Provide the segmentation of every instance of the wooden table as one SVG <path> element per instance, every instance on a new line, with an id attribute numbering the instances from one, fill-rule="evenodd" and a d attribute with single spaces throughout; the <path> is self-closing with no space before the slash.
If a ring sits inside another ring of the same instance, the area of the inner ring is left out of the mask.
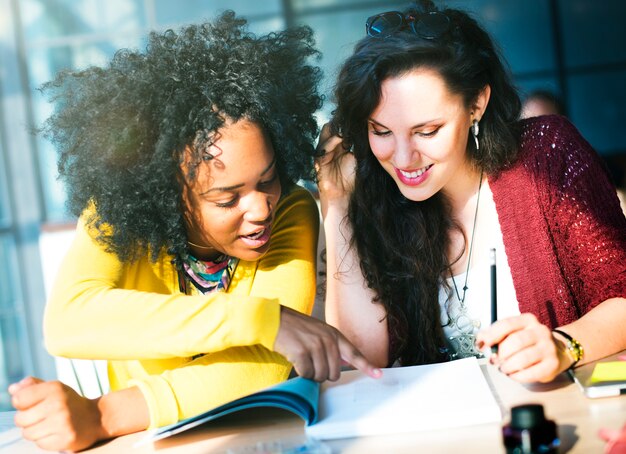
<path id="1" fill-rule="evenodd" d="M 597 399 L 589 399 L 564 375 L 547 385 L 522 385 L 509 379 L 492 366 L 485 363 L 481 367 L 503 411 L 503 423 L 508 422 L 511 406 L 532 403 L 542 404 L 547 418 L 556 421 L 561 441 L 560 453 L 602 453 L 605 443 L 598 436 L 599 428 L 620 429 L 626 422 L 626 396 Z M 304 439 L 304 422 L 289 412 L 278 410 L 257 409 L 233 415 L 213 423 L 158 442 L 133 448 L 135 443 L 145 437 L 145 433 L 137 433 L 115 439 L 83 452 L 91 454 L 131 453 L 188 454 L 237 452 L 237 448 L 263 443 Z M 462 452 L 467 453 L 504 453 L 501 432 L 501 424 L 485 424 L 454 429 L 339 440 L 324 442 L 332 449 L 332 453 L 352 453 L 356 454 L 379 453 L 413 453 L 417 452 L 438 453 Z M 33 443 L 22 441 L 0 449 L 0 453 L 25 454 L 47 452 L 38 449 Z"/>

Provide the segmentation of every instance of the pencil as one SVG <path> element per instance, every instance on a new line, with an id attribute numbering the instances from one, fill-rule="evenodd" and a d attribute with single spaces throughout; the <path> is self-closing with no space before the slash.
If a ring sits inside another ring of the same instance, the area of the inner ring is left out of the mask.
<path id="1" fill-rule="evenodd" d="M 497 319 L 497 281 L 496 270 L 496 252 L 495 248 L 490 248 L 490 263 L 491 285 L 491 323 L 493 324 Z M 498 349 L 497 344 L 491 347 L 492 353 L 497 353 Z"/>

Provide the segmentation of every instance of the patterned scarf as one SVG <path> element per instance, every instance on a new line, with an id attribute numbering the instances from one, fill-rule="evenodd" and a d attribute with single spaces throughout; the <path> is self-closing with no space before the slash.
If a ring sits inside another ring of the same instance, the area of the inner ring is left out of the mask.
<path id="1" fill-rule="evenodd" d="M 191 282 L 202 294 L 205 294 L 221 290 L 227 290 L 230 283 L 239 259 L 225 255 L 221 255 L 214 261 L 202 261 L 188 254 L 187 260 L 183 261 L 183 276 L 179 275 L 180 292 L 187 294 L 187 281 Z"/>

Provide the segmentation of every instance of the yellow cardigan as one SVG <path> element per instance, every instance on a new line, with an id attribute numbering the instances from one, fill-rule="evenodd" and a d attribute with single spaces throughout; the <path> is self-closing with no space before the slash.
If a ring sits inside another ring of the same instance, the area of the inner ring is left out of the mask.
<path id="1" fill-rule="evenodd" d="M 136 385 L 142 391 L 149 408 L 152 428 L 175 422 L 286 379 L 292 366 L 283 357 L 272 350 L 279 324 L 279 304 L 310 314 L 314 303 L 316 252 L 319 224 L 318 209 L 311 195 L 298 186 L 281 199 L 278 205 L 268 252 L 257 262 L 240 260 L 228 290 L 207 295 L 185 295 L 179 292 L 177 273 L 171 263 L 172 257 L 164 253 L 154 264 L 146 257 L 132 263 L 122 263 L 114 254 L 108 253 L 93 239 L 81 218 L 73 244 L 63 262 L 46 308 L 44 323 L 44 336 L 47 349 L 53 355 L 75 358 L 108 360 L 108 372 L 112 391 Z"/>

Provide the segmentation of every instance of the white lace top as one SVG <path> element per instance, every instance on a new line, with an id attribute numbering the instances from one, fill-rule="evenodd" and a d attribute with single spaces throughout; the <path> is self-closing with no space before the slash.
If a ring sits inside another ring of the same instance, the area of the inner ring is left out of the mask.
<path id="1" fill-rule="evenodd" d="M 464 305 L 466 311 L 462 309 L 451 278 L 447 279 L 450 289 L 450 293 L 441 285 L 439 295 L 439 302 L 441 309 L 441 320 L 452 358 L 457 358 L 479 354 L 474 348 L 474 335 L 483 327 L 490 326 L 491 320 L 490 248 L 496 248 L 498 319 L 506 318 L 520 313 L 511 274 L 504 247 L 502 235 L 492 194 L 487 181 L 482 186 L 472 253 Z M 465 272 L 454 277 L 459 292 L 462 298 L 465 279 Z M 470 231 L 468 237 L 472 236 Z"/>

